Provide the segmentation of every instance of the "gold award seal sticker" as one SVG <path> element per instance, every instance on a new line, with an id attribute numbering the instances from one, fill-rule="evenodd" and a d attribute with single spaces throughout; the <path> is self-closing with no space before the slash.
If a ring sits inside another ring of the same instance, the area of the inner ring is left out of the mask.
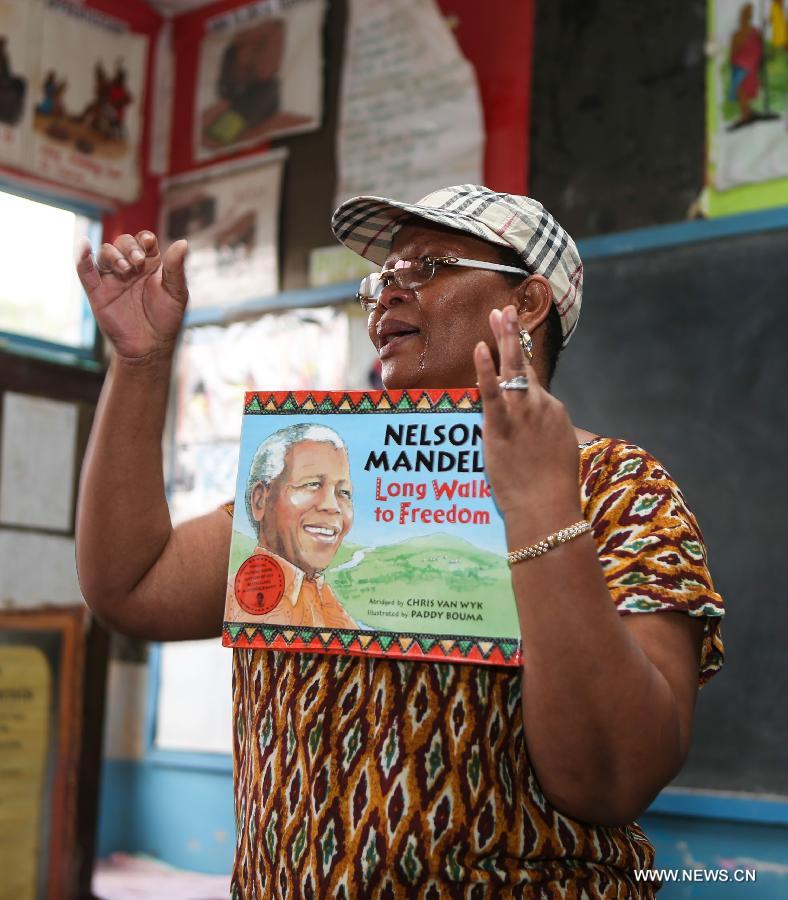
<path id="1" fill-rule="evenodd" d="M 284 572 L 278 562 L 269 556 L 255 555 L 244 562 L 239 568 L 234 581 L 235 596 L 240 606 L 251 615 L 265 615 L 276 607 L 284 595 L 285 583 Z"/>

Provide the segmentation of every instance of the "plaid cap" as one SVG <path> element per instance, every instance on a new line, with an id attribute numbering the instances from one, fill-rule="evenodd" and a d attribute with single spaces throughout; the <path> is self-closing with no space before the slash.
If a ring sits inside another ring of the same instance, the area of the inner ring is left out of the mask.
<path id="1" fill-rule="evenodd" d="M 468 184 L 438 189 L 414 204 L 372 196 L 360 196 L 347 200 L 338 207 L 332 219 L 332 229 L 338 240 L 356 253 L 382 266 L 387 258 L 394 237 L 405 221 L 414 216 L 514 250 L 520 255 L 527 270 L 544 276 L 552 285 L 554 302 L 560 314 L 564 347 L 568 342 L 578 322 L 582 296 L 583 268 L 575 242 L 540 203 L 528 197 L 495 192 L 483 186 Z"/>

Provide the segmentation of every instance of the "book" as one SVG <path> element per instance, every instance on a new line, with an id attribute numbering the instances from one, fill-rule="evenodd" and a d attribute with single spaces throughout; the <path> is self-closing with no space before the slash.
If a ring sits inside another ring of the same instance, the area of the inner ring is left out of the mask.
<path id="1" fill-rule="evenodd" d="M 222 642 L 227 647 L 377 656 L 391 658 L 507 665 L 522 664 L 519 623 L 507 562 L 504 524 L 484 473 L 481 404 L 477 389 L 444 390 L 307 392 L 249 392 L 245 397 Z"/>

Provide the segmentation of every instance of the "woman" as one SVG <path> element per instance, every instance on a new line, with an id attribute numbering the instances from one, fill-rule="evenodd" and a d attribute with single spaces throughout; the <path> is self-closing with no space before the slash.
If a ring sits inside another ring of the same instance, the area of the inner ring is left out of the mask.
<path id="1" fill-rule="evenodd" d="M 344 203 L 334 216 L 335 234 L 349 246 L 384 266 L 383 275 L 360 291 L 387 388 L 480 386 L 483 404 L 486 471 L 506 526 L 523 647 L 524 669 L 236 650 L 233 667 L 235 783 L 238 838 L 231 890 L 236 897 L 650 897 L 655 887 L 633 873 L 652 866 L 654 850 L 634 820 L 679 770 L 687 753 L 697 688 L 722 664 L 721 601 L 711 585 L 698 526 L 666 471 L 642 448 L 573 427 L 563 406 L 546 391 L 558 353 L 576 327 L 582 294 L 582 267 L 573 241 L 545 210 L 532 200 L 469 185 L 436 192 L 414 205 L 361 197 Z M 164 497 L 160 445 L 173 348 L 186 301 L 182 241 L 160 256 L 155 237 L 146 231 L 102 246 L 96 267 L 87 247 L 77 266 L 100 325 L 115 348 L 85 462 L 78 520 L 78 562 L 84 594 L 97 614 L 120 630 L 156 640 L 219 635 L 231 522 L 224 509 L 172 529 Z"/>
<path id="2" fill-rule="evenodd" d="M 739 27 L 732 36 L 730 46 L 730 64 L 731 68 L 729 101 L 739 103 L 740 115 L 738 124 L 744 124 L 752 120 L 755 116 L 752 109 L 752 101 L 759 95 L 763 49 L 763 40 L 761 31 L 752 24 L 753 12 L 753 3 L 746 3 L 741 7 L 739 15 Z"/>

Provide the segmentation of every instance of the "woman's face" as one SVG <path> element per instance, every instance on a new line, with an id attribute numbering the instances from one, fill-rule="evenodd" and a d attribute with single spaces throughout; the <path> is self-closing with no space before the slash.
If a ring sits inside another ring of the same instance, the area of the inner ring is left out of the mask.
<path id="1" fill-rule="evenodd" d="M 477 342 L 484 339 L 492 349 L 496 345 L 488 322 L 490 310 L 517 302 L 517 282 L 499 272 L 462 267 L 438 266 L 433 279 L 417 289 L 402 290 L 395 283 L 385 288 L 376 308 L 370 315 L 368 325 L 369 335 L 381 358 L 383 383 L 388 388 L 400 389 L 420 387 L 426 388 L 474 386 L 476 379 L 472 353 Z M 500 264 L 502 258 L 494 245 L 462 233 L 424 223 L 413 223 L 402 227 L 395 237 L 384 268 L 393 268 L 397 261 L 429 256 L 437 257 L 450 255 Z"/>

